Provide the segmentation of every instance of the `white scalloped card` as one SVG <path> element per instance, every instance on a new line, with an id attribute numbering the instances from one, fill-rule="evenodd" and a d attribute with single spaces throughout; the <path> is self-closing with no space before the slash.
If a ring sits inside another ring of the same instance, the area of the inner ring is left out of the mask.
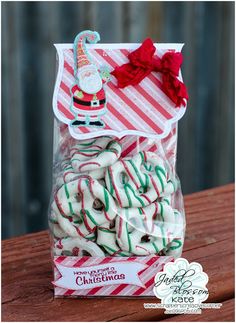
<path id="1" fill-rule="evenodd" d="M 58 70 L 53 97 L 53 108 L 55 116 L 61 121 L 68 125 L 71 136 L 77 139 L 85 139 L 105 135 L 113 135 L 120 138 L 126 135 L 136 135 L 151 138 L 164 138 L 169 134 L 172 124 L 176 123 L 185 113 L 187 107 L 181 106 L 177 109 L 175 104 L 163 91 L 161 73 L 152 72 L 141 81 L 138 85 L 132 86 L 128 86 L 122 89 L 117 87 L 117 81 L 114 76 L 110 75 L 110 81 L 103 84 L 105 99 L 102 95 L 94 96 L 91 101 L 91 94 L 83 96 L 81 91 L 77 92 L 77 99 L 72 99 L 75 95 L 76 74 L 75 65 L 76 55 L 74 55 L 73 44 L 55 44 L 59 60 Z M 116 67 L 128 62 L 128 54 L 132 51 L 138 48 L 141 44 L 102 44 L 86 44 L 86 53 L 90 61 L 99 70 L 105 66 L 110 73 Z M 183 44 L 159 44 L 155 43 L 156 53 L 160 58 L 168 51 L 172 51 L 181 52 Z M 182 81 L 181 71 L 178 78 Z M 75 110 L 74 104 L 80 108 Z M 75 104 L 73 100 L 77 100 Z"/>

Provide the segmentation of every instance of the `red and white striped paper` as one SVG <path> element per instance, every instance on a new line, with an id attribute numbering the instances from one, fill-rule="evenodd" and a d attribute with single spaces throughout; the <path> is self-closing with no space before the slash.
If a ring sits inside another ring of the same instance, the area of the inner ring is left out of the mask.
<path id="1" fill-rule="evenodd" d="M 174 124 L 169 134 L 164 138 L 160 140 L 156 140 L 144 137 L 130 136 L 126 136 L 121 138 L 122 150 L 122 157 L 133 156 L 137 154 L 141 151 L 150 151 L 156 153 L 160 155 L 166 160 L 173 170 L 175 167 L 176 160 L 177 144 L 177 124 Z"/>
<path id="2" fill-rule="evenodd" d="M 54 293 L 56 297 L 75 296 L 149 296 L 154 296 L 153 288 L 155 276 L 157 272 L 161 271 L 166 263 L 173 261 L 173 257 L 167 256 L 126 257 L 78 257 L 60 256 L 58 257 L 54 257 L 54 279 L 55 291 Z M 145 265 L 146 268 L 138 273 L 138 277 L 142 283 L 144 287 L 131 284 L 113 284 L 105 286 L 95 286 L 92 288 L 75 290 L 58 287 L 56 282 L 62 277 L 56 266 L 58 263 L 62 266 L 74 268 L 76 270 L 83 272 L 83 268 L 91 267 L 92 270 L 94 265 L 95 266 L 107 264 L 115 266 L 118 262 L 123 262 L 131 263 L 137 262 Z"/>
<path id="3" fill-rule="evenodd" d="M 111 75 L 111 81 L 104 85 L 107 99 L 107 112 L 102 118 L 105 123 L 105 128 L 75 127 L 69 126 L 69 130 L 72 136 L 77 139 L 85 139 L 105 135 L 113 135 L 120 138 L 126 135 L 136 135 L 151 138 L 163 138 L 167 136 L 173 126 L 183 115 L 186 109 L 185 107 L 176 108 L 174 102 L 163 92 L 160 73 L 152 72 L 141 82 L 135 86 L 129 86 L 123 89 L 119 89 L 116 85 L 116 79 Z M 56 47 L 59 59 L 59 65 L 53 99 L 53 106 L 54 112 L 59 120 L 69 125 L 75 117 L 70 109 L 72 99 L 70 89 L 75 84 L 74 71 L 74 60 L 72 44 L 57 44 Z M 117 66 L 128 62 L 127 56 L 129 52 L 137 48 L 140 44 L 96 44 L 94 45 L 88 44 L 87 47 L 91 59 L 97 67 L 106 66 L 111 71 Z M 155 44 L 157 50 L 156 54 L 161 57 L 166 51 L 170 50 L 181 51 L 182 44 Z"/>

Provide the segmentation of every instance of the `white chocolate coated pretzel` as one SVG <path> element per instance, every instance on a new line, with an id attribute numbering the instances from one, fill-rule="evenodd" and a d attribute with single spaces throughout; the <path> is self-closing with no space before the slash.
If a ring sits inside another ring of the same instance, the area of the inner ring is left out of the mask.
<path id="1" fill-rule="evenodd" d="M 166 248 L 169 243 L 173 240 L 176 235 L 176 233 L 179 229 L 179 218 L 183 216 L 178 211 L 174 210 L 165 202 L 156 202 L 143 208 L 119 209 L 119 215 L 116 219 L 116 223 L 117 241 L 121 249 L 141 256 L 153 254 L 157 254 L 162 250 Z M 147 240 L 143 240 L 144 237 Z"/>
<path id="2" fill-rule="evenodd" d="M 116 215 L 116 205 L 110 193 L 97 181 L 87 176 L 83 176 L 73 181 L 63 185 L 56 194 L 52 207 L 53 210 L 57 216 L 57 220 L 61 228 L 68 236 L 75 237 L 82 236 L 80 237 L 85 237 L 96 229 L 96 227 L 112 221 Z"/>
<path id="3" fill-rule="evenodd" d="M 67 235 L 61 228 L 57 220 L 57 216 L 55 212 L 52 209 L 49 218 L 49 228 L 54 237 L 58 239 L 59 238 L 63 238 L 67 236 Z"/>
<path id="4" fill-rule="evenodd" d="M 105 256 L 104 252 L 99 248 L 97 244 L 91 241 L 84 239 L 80 238 L 76 238 L 66 237 L 67 238 L 60 239 L 56 241 L 54 249 L 54 254 L 59 256 L 63 254 L 63 252 L 68 255 L 72 255 L 83 256 L 85 252 L 91 255 L 92 256 L 97 256 L 101 257 Z"/>
<path id="5" fill-rule="evenodd" d="M 102 226 L 104 227 L 98 227 L 97 230 L 97 244 L 104 248 L 110 255 L 115 256 L 131 256 L 132 254 L 126 251 L 123 251 L 119 246 L 116 241 L 116 232 L 115 228 L 111 229 L 108 227 Z"/>
<path id="6" fill-rule="evenodd" d="M 82 173 L 99 169 L 106 167 L 115 163 L 119 159 L 121 152 L 121 145 L 118 140 L 114 140 L 110 137 L 101 137 L 101 138 L 79 143 L 74 146 L 70 151 L 71 165 L 74 171 Z"/>
<path id="7" fill-rule="evenodd" d="M 61 171 L 60 176 L 57 180 L 57 187 L 51 209 L 49 221 L 50 228 L 55 238 L 55 246 L 54 251 L 56 255 L 68 255 L 83 256 L 85 251 L 93 256 L 105 256 L 104 252 L 112 256 L 144 256 L 152 254 L 164 254 L 176 257 L 181 253 L 184 233 L 183 215 L 172 207 L 178 187 L 178 180 L 174 179 L 165 161 L 155 153 L 142 151 L 133 157 L 121 159 L 121 147 L 118 140 L 114 140 L 110 137 L 103 137 L 74 143 L 72 149 L 67 149 L 67 154 L 60 166 Z M 83 250 L 85 241 L 90 242 L 84 246 L 87 248 Z"/>
<path id="8" fill-rule="evenodd" d="M 109 191 L 116 199 L 120 207 L 143 207 L 148 205 L 155 201 L 156 199 L 173 193 L 176 189 L 176 182 L 169 179 L 169 175 L 162 159 L 152 152 L 141 152 L 131 159 L 121 159 L 113 165 L 108 167 L 105 176 L 106 184 Z"/>
<path id="9" fill-rule="evenodd" d="M 183 243 L 184 239 L 183 234 L 179 234 L 182 235 L 178 238 L 174 238 L 168 247 L 166 252 L 165 254 L 169 256 L 177 257 L 181 254 L 183 247 Z"/>
<path id="10" fill-rule="evenodd" d="M 70 159 L 66 159 L 68 160 L 63 161 L 62 168 L 63 176 L 62 174 L 63 181 L 61 181 L 61 184 L 70 182 L 71 181 L 72 181 L 80 176 L 81 174 L 90 176 L 94 179 L 101 179 L 105 177 L 105 167 L 96 169 L 97 170 L 87 171 L 82 173 L 76 172 L 72 166 L 71 167 L 71 163 Z"/>
<path id="11" fill-rule="evenodd" d="M 178 227 L 178 230 L 176 230 L 175 235 L 170 244 L 167 246 L 166 255 L 170 256 L 177 257 L 181 254 L 183 248 L 184 236 L 184 226 L 185 228 L 184 218 L 182 214 L 176 210 L 174 210 L 176 223 Z"/>

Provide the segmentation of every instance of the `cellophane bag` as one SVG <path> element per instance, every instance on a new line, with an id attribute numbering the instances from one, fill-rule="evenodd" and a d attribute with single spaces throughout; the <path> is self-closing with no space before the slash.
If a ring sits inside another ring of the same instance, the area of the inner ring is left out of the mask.
<path id="1" fill-rule="evenodd" d="M 185 216 L 180 181 L 176 173 L 177 133 L 178 121 L 186 111 L 186 97 L 181 99 L 173 94 L 173 83 L 178 90 L 183 85 L 180 70 L 180 64 L 176 67 L 176 57 L 179 58 L 182 44 L 153 44 L 149 38 L 141 44 L 98 44 L 99 33 L 90 31 L 85 31 L 78 34 L 73 44 L 57 44 L 58 69 L 53 99 L 53 107 L 55 115 L 54 127 L 53 181 L 49 212 L 49 223 L 54 276 L 55 297 L 114 296 L 154 296 L 153 289 L 155 274 L 163 269 L 164 264 L 181 256 L 185 232 Z M 143 65 L 141 79 L 137 80 L 137 76 L 140 72 L 140 60 Z M 148 59 L 157 60 L 150 66 Z"/>

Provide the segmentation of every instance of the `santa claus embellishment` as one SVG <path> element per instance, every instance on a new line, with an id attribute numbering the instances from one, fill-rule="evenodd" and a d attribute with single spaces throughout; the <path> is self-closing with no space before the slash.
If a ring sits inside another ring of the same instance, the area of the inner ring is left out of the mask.
<path id="1" fill-rule="evenodd" d="M 106 103 L 106 97 L 104 88 L 104 84 L 109 81 L 109 75 L 104 66 L 100 71 L 93 62 L 86 49 L 86 39 L 89 43 L 96 44 L 100 39 L 98 32 L 86 30 L 77 35 L 74 41 L 74 69 L 75 83 L 71 88 L 71 94 L 72 98 L 71 105 L 71 110 L 75 117 L 75 119 L 71 121 L 70 125 L 74 127 L 96 127 L 103 128 L 105 125 L 101 118 L 107 112 Z"/>
<path id="2" fill-rule="evenodd" d="M 55 44 L 58 62 L 58 68 L 53 97 L 53 110 L 56 117 L 55 121 L 61 126 L 63 122 L 70 136 L 78 140 L 89 139 L 101 136 L 114 136 L 120 138 L 124 136 L 141 136 L 151 138 L 165 138 L 186 112 L 187 98 L 187 92 L 182 77 L 181 70 L 182 56 L 181 51 L 184 44 L 165 44 L 153 43 L 151 39 L 146 39 L 142 44 L 132 43 L 101 43 L 99 34 L 95 31 L 85 30 L 78 34 L 73 43 L 65 44 Z"/>

